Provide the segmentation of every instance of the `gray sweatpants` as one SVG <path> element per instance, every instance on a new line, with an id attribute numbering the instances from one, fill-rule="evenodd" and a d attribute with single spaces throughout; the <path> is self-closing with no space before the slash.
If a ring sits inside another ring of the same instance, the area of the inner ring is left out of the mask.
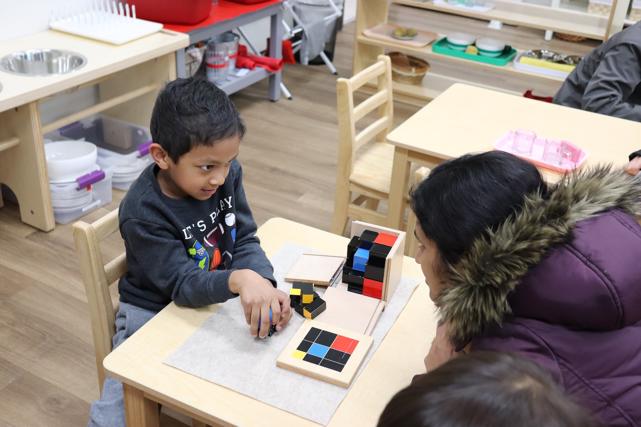
<path id="1" fill-rule="evenodd" d="M 107 377 L 104 383 L 102 393 L 100 399 L 92 403 L 90 410 L 90 415 L 88 423 L 88 427 L 125 427 L 124 405 L 123 388 L 121 383 L 113 378 Z M 116 330 L 112 341 L 114 349 L 140 328 L 157 313 L 129 304 L 121 302 L 120 306 L 115 318 L 115 326 Z"/>

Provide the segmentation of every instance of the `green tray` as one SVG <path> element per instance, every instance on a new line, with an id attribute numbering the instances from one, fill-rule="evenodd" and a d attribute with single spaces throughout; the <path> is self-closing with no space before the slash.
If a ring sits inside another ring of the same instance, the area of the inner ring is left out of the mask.
<path id="1" fill-rule="evenodd" d="M 490 57 L 470 54 L 450 48 L 447 43 L 446 38 L 443 38 L 433 44 L 432 51 L 440 54 L 452 56 L 473 61 L 485 63 L 498 66 L 504 66 L 514 59 L 517 53 L 517 50 L 508 45 L 506 45 L 501 55 L 497 57 Z"/>

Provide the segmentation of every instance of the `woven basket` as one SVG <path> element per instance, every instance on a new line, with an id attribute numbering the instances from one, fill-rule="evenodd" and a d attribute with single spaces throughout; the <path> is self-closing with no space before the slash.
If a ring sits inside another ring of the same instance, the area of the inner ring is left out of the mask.
<path id="1" fill-rule="evenodd" d="M 428 71 L 430 67 L 429 63 L 421 59 L 398 52 L 390 52 L 389 54 L 392 64 L 392 79 L 397 82 L 418 85 L 420 85 L 425 75 Z"/>
<path id="2" fill-rule="evenodd" d="M 581 36 L 563 33 L 559 33 L 555 32 L 554 34 L 556 38 L 557 38 L 564 41 L 573 42 L 581 42 L 586 40 L 588 38 Z"/>

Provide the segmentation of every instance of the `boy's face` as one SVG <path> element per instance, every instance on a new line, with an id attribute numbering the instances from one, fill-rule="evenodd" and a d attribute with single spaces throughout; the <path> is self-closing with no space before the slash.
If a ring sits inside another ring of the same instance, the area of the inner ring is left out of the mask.
<path id="1" fill-rule="evenodd" d="M 177 199 L 189 197 L 199 200 L 207 200 L 223 185 L 230 169 L 231 163 L 238 155 L 240 142 L 239 135 L 214 142 L 213 146 L 201 145 L 195 146 L 188 152 L 184 154 L 175 163 L 168 155 L 160 158 L 154 154 L 154 158 L 161 169 L 158 175 L 158 181 L 161 189 L 166 196 Z"/>

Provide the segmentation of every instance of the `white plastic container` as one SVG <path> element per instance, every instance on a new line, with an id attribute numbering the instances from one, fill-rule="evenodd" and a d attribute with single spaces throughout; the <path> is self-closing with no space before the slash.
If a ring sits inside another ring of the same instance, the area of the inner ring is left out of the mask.
<path id="1" fill-rule="evenodd" d="M 91 171 L 95 165 L 97 160 L 97 147 L 89 142 L 73 140 L 62 140 L 48 143 L 44 145 L 49 180 L 53 182 L 63 182 L 75 179 L 75 177 L 79 176 Z"/>
<path id="2" fill-rule="evenodd" d="M 100 167 L 111 172 L 113 188 L 127 190 L 140 174 L 152 161 L 149 151 L 151 139 L 148 129 L 120 120 L 101 115 L 97 115 L 74 123 L 58 130 L 59 137 L 75 139 L 83 139 L 97 145 L 97 162 Z"/>
<path id="3" fill-rule="evenodd" d="M 60 224 L 67 224 L 78 219 L 101 206 L 111 203 L 112 197 L 111 180 L 112 178 L 110 170 L 102 171 L 95 164 L 95 170 L 87 174 L 78 177 L 74 180 L 64 182 L 50 183 L 51 197 L 55 221 Z"/>

